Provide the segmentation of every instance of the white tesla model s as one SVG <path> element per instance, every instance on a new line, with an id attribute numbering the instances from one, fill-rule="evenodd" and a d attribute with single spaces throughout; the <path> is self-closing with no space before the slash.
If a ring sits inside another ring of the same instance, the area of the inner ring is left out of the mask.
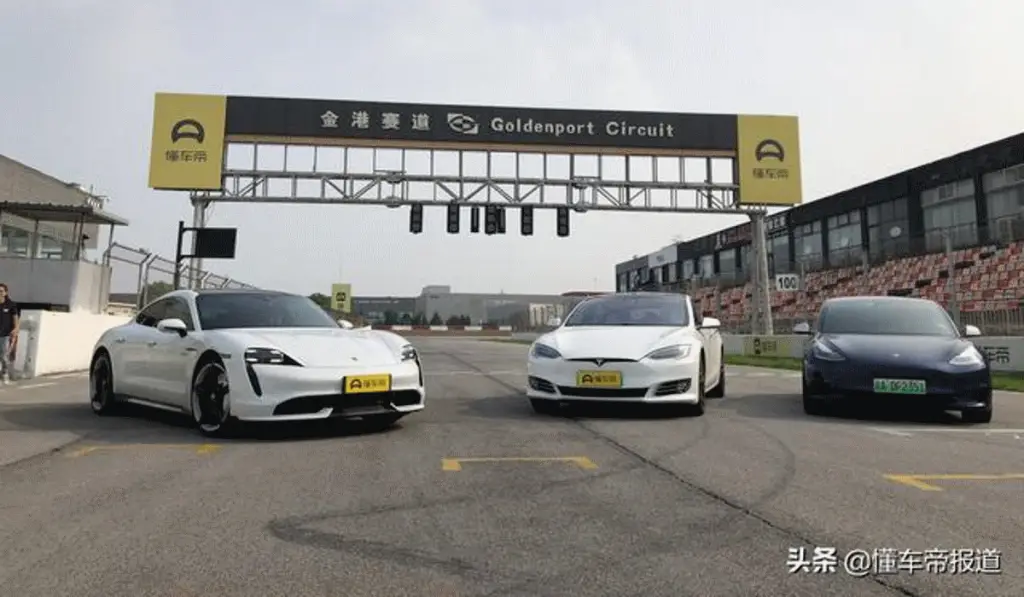
<path id="1" fill-rule="evenodd" d="M 607 295 L 586 299 L 574 308 L 563 323 L 556 318 L 548 323 L 556 329 L 538 338 L 530 348 L 527 365 L 528 379 L 527 395 L 537 413 L 552 413 L 561 402 L 577 400 L 596 401 L 618 401 L 676 405 L 697 416 L 704 414 L 705 398 L 724 397 L 725 385 L 724 353 L 719 320 L 696 313 L 691 298 L 680 294 L 640 292 Z"/>
<path id="2" fill-rule="evenodd" d="M 419 354 L 405 338 L 388 331 L 360 329 L 334 319 L 307 297 L 270 291 L 234 290 L 182 290 L 168 293 L 142 309 L 133 321 L 106 331 L 95 345 L 90 368 L 90 395 L 93 412 L 104 415 L 126 402 L 189 414 L 204 435 L 227 435 L 242 421 L 263 422 L 325 419 L 331 417 L 357 417 L 376 427 L 386 428 L 407 414 L 425 408 L 424 381 Z"/>

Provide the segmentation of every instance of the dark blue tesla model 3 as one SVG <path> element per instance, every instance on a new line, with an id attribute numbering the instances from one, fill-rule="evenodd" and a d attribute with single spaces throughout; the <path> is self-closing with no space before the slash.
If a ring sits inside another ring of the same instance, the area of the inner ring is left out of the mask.
<path id="1" fill-rule="evenodd" d="M 968 339 L 982 334 L 978 328 L 969 325 L 961 332 L 941 305 L 933 301 L 917 298 L 887 297 L 848 297 L 829 299 L 823 303 L 815 328 L 804 322 L 795 326 L 794 333 L 810 335 L 803 362 L 803 407 L 807 414 L 826 414 L 830 407 L 841 401 L 877 402 L 938 411 L 960 411 L 963 422 L 989 423 L 993 413 L 991 374 L 987 357 Z"/>

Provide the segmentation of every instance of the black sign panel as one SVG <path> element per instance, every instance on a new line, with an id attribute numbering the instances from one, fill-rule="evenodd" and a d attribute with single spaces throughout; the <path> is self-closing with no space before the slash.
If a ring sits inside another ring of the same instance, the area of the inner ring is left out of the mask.
<path id="1" fill-rule="evenodd" d="M 737 145 L 737 120 L 736 115 L 602 111 L 367 102 L 340 100 L 273 98 L 228 96 L 225 135 L 267 138 L 298 137 L 321 139 L 355 139 L 373 141 L 396 141 L 428 146 L 431 142 L 497 145 L 590 146 L 594 147 L 652 149 L 701 152 L 735 152 Z"/>
<path id="2" fill-rule="evenodd" d="M 199 228 L 194 231 L 195 237 L 195 252 L 192 257 L 200 258 L 231 259 L 235 257 L 237 229 L 233 228 Z"/>

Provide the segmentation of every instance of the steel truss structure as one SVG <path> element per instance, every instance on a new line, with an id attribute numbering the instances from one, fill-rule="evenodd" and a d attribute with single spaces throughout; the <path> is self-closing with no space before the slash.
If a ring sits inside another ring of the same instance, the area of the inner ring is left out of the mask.
<path id="1" fill-rule="evenodd" d="M 223 172 L 224 190 L 192 194 L 195 202 L 287 203 L 401 206 L 405 205 L 496 204 L 506 207 L 571 208 L 576 210 L 738 214 L 764 210 L 758 207 L 739 205 L 734 158 L 639 155 L 634 153 L 586 154 L 546 151 L 497 151 L 289 145 L 250 143 L 229 143 Z M 264 154 L 276 153 L 273 165 L 262 164 Z M 452 167 L 443 168 L 441 162 L 449 162 Z M 335 159 L 324 158 L 333 152 Z"/>

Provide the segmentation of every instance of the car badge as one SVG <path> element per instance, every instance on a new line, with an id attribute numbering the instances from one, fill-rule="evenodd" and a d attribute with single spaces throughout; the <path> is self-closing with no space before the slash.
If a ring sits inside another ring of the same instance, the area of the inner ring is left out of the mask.
<path id="1" fill-rule="evenodd" d="M 352 358 L 351 356 L 351 360 L 354 361 L 358 361 L 358 358 L 353 356 Z"/>
<path id="2" fill-rule="evenodd" d="M 605 360 L 603 359 L 595 359 L 594 361 L 596 365 L 596 366 L 600 367 L 604 364 Z"/>

